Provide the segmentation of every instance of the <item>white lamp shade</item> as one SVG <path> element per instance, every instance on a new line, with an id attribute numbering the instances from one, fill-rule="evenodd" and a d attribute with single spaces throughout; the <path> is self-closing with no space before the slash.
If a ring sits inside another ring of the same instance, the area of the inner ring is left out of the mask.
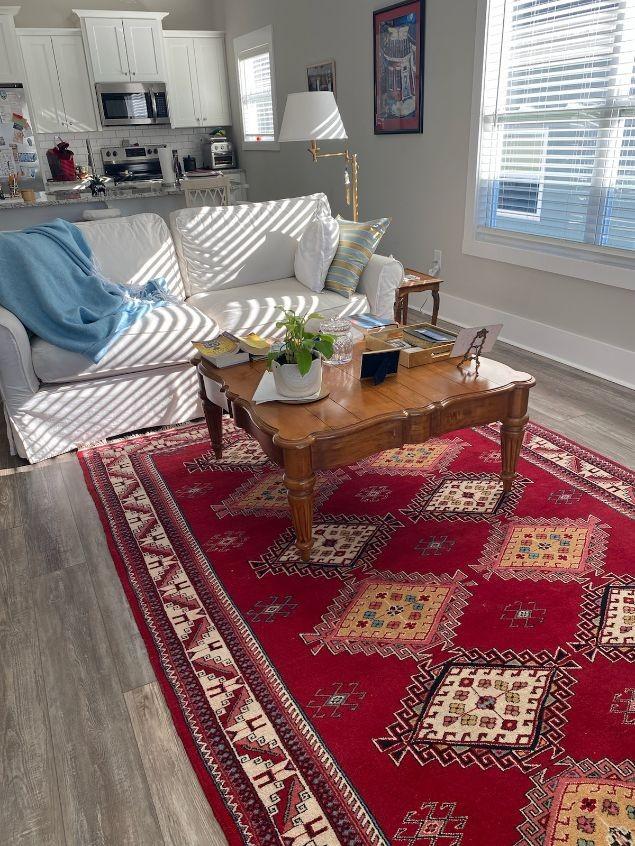
<path id="1" fill-rule="evenodd" d="M 324 140 L 333 139 L 345 139 L 347 136 L 334 95 L 329 91 L 292 93 L 288 95 L 279 138 L 281 142 Z"/>

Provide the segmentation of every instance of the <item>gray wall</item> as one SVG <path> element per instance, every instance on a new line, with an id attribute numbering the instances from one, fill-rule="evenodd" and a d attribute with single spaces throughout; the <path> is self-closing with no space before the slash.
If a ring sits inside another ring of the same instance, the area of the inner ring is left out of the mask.
<path id="1" fill-rule="evenodd" d="M 379 251 L 394 253 L 407 264 L 425 270 L 432 262 L 434 248 L 442 249 L 445 290 L 455 296 L 628 349 L 635 349 L 635 295 L 622 289 L 464 255 L 462 249 L 473 69 L 476 0 L 428 0 L 427 15 L 424 134 L 409 136 L 373 136 L 372 9 L 390 4 L 383 0 L 226 0 L 224 12 L 234 115 L 238 114 L 232 38 L 268 24 L 273 24 L 279 116 L 281 120 L 287 93 L 306 89 L 305 64 L 332 57 L 336 60 L 338 102 L 353 150 L 360 154 L 361 219 L 390 215 L 394 219 Z M 335 210 L 347 213 L 343 203 L 342 170 L 339 160 L 329 160 L 313 165 L 301 144 L 282 144 L 280 152 L 242 151 L 241 165 L 247 169 L 251 200 L 275 198 L 325 189 Z"/>
<path id="2" fill-rule="evenodd" d="M 75 0 L 21 0 L 21 10 L 15 19 L 17 27 L 75 27 L 79 25 L 78 18 L 72 14 L 72 8 L 89 9 L 103 9 L 127 11 L 167 11 L 171 13 L 164 20 L 164 29 L 209 29 L 222 28 L 223 13 L 221 0 L 173 0 L 169 3 L 164 0 Z"/>

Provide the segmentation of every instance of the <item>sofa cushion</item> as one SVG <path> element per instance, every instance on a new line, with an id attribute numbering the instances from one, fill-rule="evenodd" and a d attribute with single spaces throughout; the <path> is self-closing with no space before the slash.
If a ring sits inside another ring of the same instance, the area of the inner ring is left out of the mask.
<path id="1" fill-rule="evenodd" d="M 299 314 L 318 312 L 326 316 L 365 313 L 369 311 L 368 299 L 362 294 L 355 294 L 349 300 L 336 293 L 324 291 L 318 293 L 310 291 L 293 277 L 268 282 L 254 287 L 206 292 L 194 295 L 187 301 L 216 321 L 221 330 L 240 333 L 250 329 L 269 337 L 277 332 L 275 325 L 280 316 L 279 306 L 292 309 Z"/>
<path id="2" fill-rule="evenodd" d="M 325 281 L 325 289 L 339 293 L 344 296 L 349 296 L 356 291 L 361 274 L 373 255 L 391 220 L 390 218 L 383 218 L 367 222 L 357 222 L 345 220 L 338 216 L 337 220 L 339 224 L 339 243 L 336 254 L 328 271 Z"/>
<path id="3" fill-rule="evenodd" d="M 294 276 L 294 258 L 298 242 L 308 224 L 317 217 L 328 216 L 330 212 L 327 197 L 321 193 L 309 196 L 258 203 L 181 209 L 171 213 L 170 222 L 188 296 L 214 290 L 225 290 Z"/>
<path id="4" fill-rule="evenodd" d="M 173 240 L 168 226 L 161 216 L 151 213 L 144 213 L 125 217 L 80 223 L 76 224 L 83 234 L 92 250 L 95 263 L 99 271 L 109 280 L 126 285 L 138 285 L 157 277 L 165 277 L 167 292 L 181 301 L 186 297 Z"/>
<path id="5" fill-rule="evenodd" d="M 194 352 L 190 341 L 207 339 L 218 334 L 218 327 L 209 317 L 190 305 L 183 303 L 171 303 L 150 311 L 114 340 L 99 363 L 95 364 L 81 354 L 63 349 L 35 337 L 31 344 L 33 369 L 42 383 L 62 383 L 88 380 L 162 367 L 187 362 Z"/>
<path id="6" fill-rule="evenodd" d="M 294 274 L 298 281 L 311 290 L 317 292 L 322 291 L 328 270 L 338 249 L 339 239 L 339 224 L 335 219 L 329 216 L 311 221 L 300 238 L 295 255 L 294 264 Z"/>

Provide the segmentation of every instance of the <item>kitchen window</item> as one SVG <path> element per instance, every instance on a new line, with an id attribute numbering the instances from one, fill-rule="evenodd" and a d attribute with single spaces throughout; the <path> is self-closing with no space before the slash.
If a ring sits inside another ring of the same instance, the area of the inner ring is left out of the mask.
<path id="1" fill-rule="evenodd" d="M 276 107 L 272 28 L 267 27 L 234 39 L 234 44 L 242 120 L 243 148 L 264 149 L 279 149 L 276 137 Z"/>
<path id="2" fill-rule="evenodd" d="M 480 0 L 470 160 L 464 244 L 467 253 L 635 289 L 635 0 Z"/>

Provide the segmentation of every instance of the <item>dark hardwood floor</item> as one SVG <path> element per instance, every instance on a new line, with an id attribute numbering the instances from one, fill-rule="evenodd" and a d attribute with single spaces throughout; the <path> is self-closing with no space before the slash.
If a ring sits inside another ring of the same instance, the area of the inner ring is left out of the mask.
<path id="1" fill-rule="evenodd" d="M 4 433 L 0 434 L 0 842 L 5 846 L 198 846 L 217 846 L 225 841 L 180 744 L 110 558 L 101 526 L 74 453 L 32 467 L 9 455 Z M 635 464 L 635 404 L 632 392 L 529 353 L 499 344 L 493 356 L 537 377 L 529 408 L 532 419 L 633 468 Z"/>

